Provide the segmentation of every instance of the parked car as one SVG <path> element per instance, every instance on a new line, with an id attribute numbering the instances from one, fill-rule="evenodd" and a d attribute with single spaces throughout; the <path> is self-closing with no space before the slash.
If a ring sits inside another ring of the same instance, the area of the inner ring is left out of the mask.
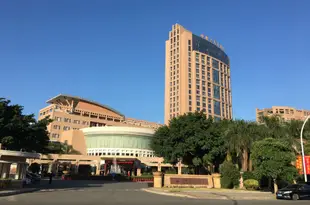
<path id="1" fill-rule="evenodd" d="M 290 185 L 277 191 L 276 196 L 277 199 L 289 199 L 294 200 L 305 199 L 310 198 L 310 184 L 294 184 Z"/>

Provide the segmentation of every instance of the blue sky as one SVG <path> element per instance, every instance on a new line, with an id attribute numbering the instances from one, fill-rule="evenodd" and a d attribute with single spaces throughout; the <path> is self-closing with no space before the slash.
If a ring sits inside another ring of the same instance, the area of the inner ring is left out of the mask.
<path id="1" fill-rule="evenodd" d="M 310 35 L 310 0 L 297 0 L 221 1 L 197 1 L 161 0 L 155 1 L 137 0 L 91 1 L 69 0 L 64 1 L 2 0 L 0 4 L 0 96 L 8 98 L 13 102 L 24 105 L 26 113 L 37 113 L 39 109 L 46 105 L 46 100 L 60 93 L 80 96 L 109 105 L 128 116 L 156 122 L 163 122 L 164 110 L 164 65 L 165 51 L 164 44 L 172 25 L 178 23 L 198 35 L 205 34 L 221 43 L 230 57 L 231 63 L 233 106 L 234 117 L 250 120 L 255 119 L 255 107 L 262 108 L 274 105 L 285 105 L 299 108 L 310 109 L 309 83 Z"/>

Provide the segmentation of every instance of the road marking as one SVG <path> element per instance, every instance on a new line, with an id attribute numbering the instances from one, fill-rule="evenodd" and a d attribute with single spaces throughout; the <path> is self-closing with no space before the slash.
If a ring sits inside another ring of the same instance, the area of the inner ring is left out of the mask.
<path id="1" fill-rule="evenodd" d="M 16 202 L 17 200 L 15 196 L 9 196 L 5 199 L 8 201 L 12 202 Z"/>

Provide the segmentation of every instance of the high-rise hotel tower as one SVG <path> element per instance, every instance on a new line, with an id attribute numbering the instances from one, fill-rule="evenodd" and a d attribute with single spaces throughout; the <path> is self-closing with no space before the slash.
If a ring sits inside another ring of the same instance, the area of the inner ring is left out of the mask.
<path id="1" fill-rule="evenodd" d="M 169 38 L 166 42 L 165 80 L 165 124 L 168 124 L 170 119 L 188 112 L 202 111 L 216 120 L 223 119 L 232 119 L 232 103 L 231 90 L 230 67 L 229 57 L 226 54 L 223 47 L 217 42 L 203 35 L 198 36 L 187 30 L 179 24 L 174 24 L 169 34 Z"/>

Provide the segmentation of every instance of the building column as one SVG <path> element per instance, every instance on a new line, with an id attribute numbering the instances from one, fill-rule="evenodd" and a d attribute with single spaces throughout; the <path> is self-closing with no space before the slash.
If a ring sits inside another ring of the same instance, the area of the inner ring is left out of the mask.
<path id="1" fill-rule="evenodd" d="M 0 179 L 2 176 L 2 174 L 4 163 L 0 163 Z"/>
<path id="2" fill-rule="evenodd" d="M 75 173 L 78 174 L 79 168 L 79 160 L 76 161 L 75 169 Z"/>
<path id="3" fill-rule="evenodd" d="M 99 163 L 101 162 L 97 163 L 96 170 L 96 175 L 100 175 L 101 163 Z"/>
<path id="4" fill-rule="evenodd" d="M 181 175 L 182 173 L 182 162 L 180 160 L 178 163 L 178 175 Z"/>
<path id="5" fill-rule="evenodd" d="M 162 188 L 162 180 L 163 182 L 162 177 L 163 177 L 161 172 L 154 172 L 153 174 L 154 182 L 154 186 L 153 184 L 154 188 Z"/>
<path id="6" fill-rule="evenodd" d="M 107 163 L 105 161 L 104 168 L 104 176 L 107 176 Z"/>
<path id="7" fill-rule="evenodd" d="M 161 162 L 158 162 L 157 171 L 160 172 L 161 172 Z"/>
<path id="8" fill-rule="evenodd" d="M 24 175 L 23 173 L 25 169 L 26 164 L 19 164 L 18 173 L 17 171 L 18 179 L 23 179 Z"/>
<path id="9" fill-rule="evenodd" d="M 18 163 L 17 162 L 16 173 L 14 178 L 17 180 L 18 180 L 20 175 L 21 165 L 22 164 Z"/>
<path id="10" fill-rule="evenodd" d="M 48 165 L 48 173 L 51 173 L 53 170 L 53 162 L 50 162 Z"/>
<path id="11" fill-rule="evenodd" d="M 10 166 L 12 165 L 9 163 L 4 163 L 3 166 L 2 170 L 2 174 L 3 175 L 0 177 L 4 179 L 9 178 Z"/>

